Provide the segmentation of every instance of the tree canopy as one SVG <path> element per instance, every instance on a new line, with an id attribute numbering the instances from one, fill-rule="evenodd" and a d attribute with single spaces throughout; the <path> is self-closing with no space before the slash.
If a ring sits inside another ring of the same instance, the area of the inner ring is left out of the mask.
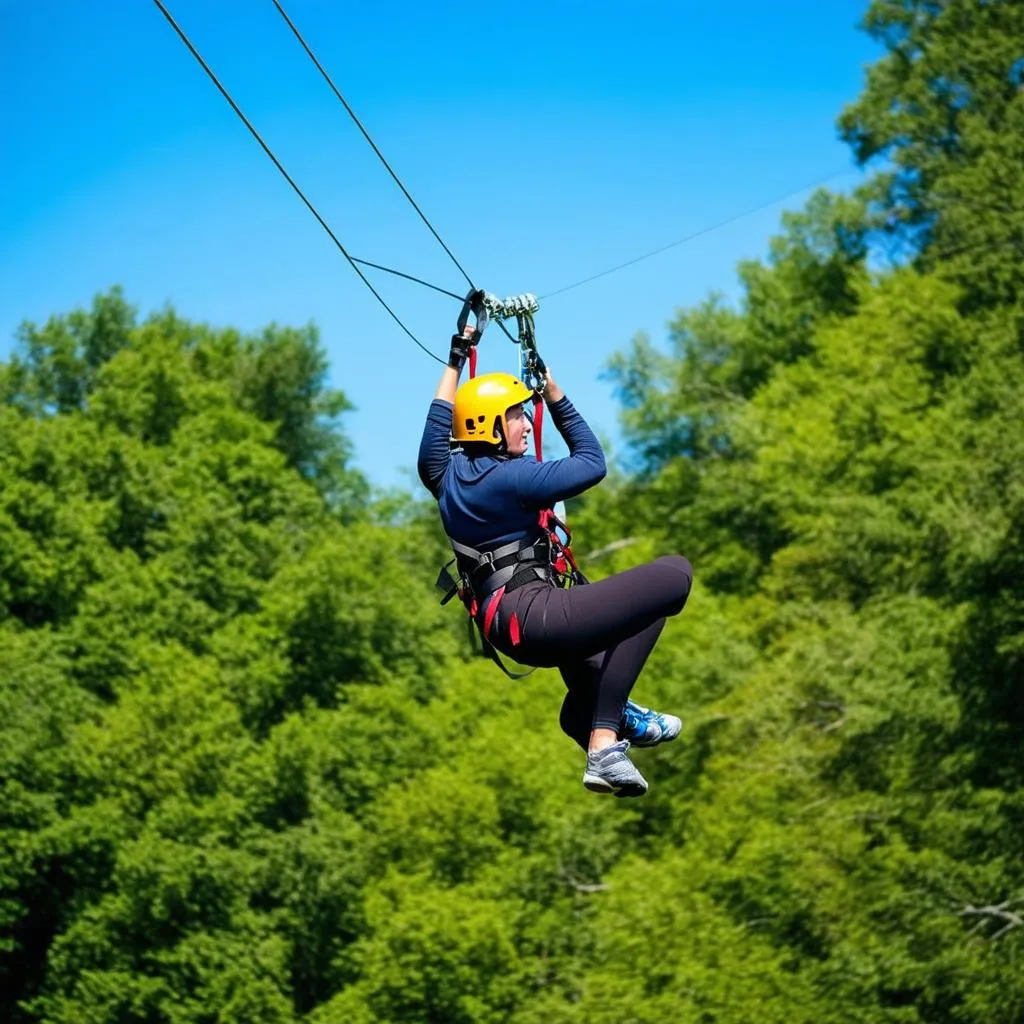
<path id="1" fill-rule="evenodd" d="M 665 631 L 634 696 L 685 716 L 683 739 L 637 757 L 652 787 L 644 801 L 602 801 L 581 789 L 579 752 L 557 729 L 561 681 L 547 670 L 513 684 L 468 650 L 460 614 L 438 606 L 433 581 L 446 550 L 433 507 L 415 495 L 377 495 L 352 465 L 343 394 L 331 388 L 315 328 L 270 327 L 253 336 L 188 321 L 170 308 L 142 319 L 116 288 L 42 326 L 26 324 L 0 374 L 0 1016 L 17 1024 L 393 1024 L 750 1024 L 1018 1024 L 1024 1011 L 1024 369 L 1024 7 L 1009 0 L 874 0 L 864 25 L 887 49 L 839 124 L 859 160 L 882 166 L 855 196 L 820 193 L 785 219 L 765 258 L 739 267 L 744 299 L 733 308 L 716 297 L 673 315 L 666 346 L 638 336 L 607 369 L 621 403 L 626 455 L 607 482 L 569 507 L 584 568 L 595 577 L 672 550 L 691 557 L 698 582 L 686 612 Z"/>

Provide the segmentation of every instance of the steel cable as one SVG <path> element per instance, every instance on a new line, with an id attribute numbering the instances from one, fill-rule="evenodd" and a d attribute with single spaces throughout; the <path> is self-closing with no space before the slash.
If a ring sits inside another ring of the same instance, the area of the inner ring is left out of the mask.
<path id="1" fill-rule="evenodd" d="M 853 172 L 856 168 L 846 168 L 829 174 L 787 194 L 735 215 L 708 227 L 637 257 L 540 296 L 544 300 L 548 299 L 594 281 L 712 232 L 748 216 L 766 209 L 801 193 Z"/>
<path id="2" fill-rule="evenodd" d="M 471 277 L 446 244 L 385 157 L 369 133 L 284 8 L 280 0 L 272 0 L 275 7 L 309 58 L 346 111 L 389 174 L 438 243 L 461 273 L 472 290 L 477 288 Z M 495 321 L 506 336 L 516 344 L 520 343 L 512 335 L 499 318 Z M 410 276 L 394 271 L 387 271 L 405 277 Z M 435 286 L 428 285 L 438 291 L 445 291 Z M 455 296 L 461 301 L 463 297 Z M 454 293 L 444 292 L 450 295 Z"/>
<path id="3" fill-rule="evenodd" d="M 161 0 L 152 0 L 156 5 L 187 48 L 281 174 L 320 224 L 366 286 L 402 330 L 414 343 L 434 360 L 445 366 L 446 362 L 423 345 L 402 321 L 378 292 L 359 267 L 357 263 L 301 189 L 288 173 L 258 132 L 237 104 L 170 13 Z"/>

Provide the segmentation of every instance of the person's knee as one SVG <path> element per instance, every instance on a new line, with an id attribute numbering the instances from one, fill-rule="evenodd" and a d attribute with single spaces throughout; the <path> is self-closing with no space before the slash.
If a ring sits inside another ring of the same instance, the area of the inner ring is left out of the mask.
<path id="1" fill-rule="evenodd" d="M 671 585 L 673 591 L 672 610 L 668 614 L 678 614 L 684 607 L 692 587 L 693 573 L 692 564 L 682 555 L 666 555 L 656 560 L 670 569 L 672 574 Z"/>
<path id="2" fill-rule="evenodd" d="M 668 564 L 684 575 L 687 579 L 692 581 L 693 572 L 692 565 L 686 557 L 679 555 L 667 555 L 659 557 L 658 561 Z"/>

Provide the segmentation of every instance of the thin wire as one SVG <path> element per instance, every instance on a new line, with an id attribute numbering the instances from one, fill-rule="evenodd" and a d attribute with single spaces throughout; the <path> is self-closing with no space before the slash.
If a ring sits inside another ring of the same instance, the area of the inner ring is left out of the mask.
<path id="1" fill-rule="evenodd" d="M 835 172 L 770 201 L 732 216 L 722 221 L 654 250 L 541 296 L 540 298 L 546 300 L 606 276 L 717 230 L 734 222 L 775 205 L 812 188 L 817 187 L 837 178 L 854 172 L 857 168 L 847 168 Z"/>
<path id="2" fill-rule="evenodd" d="M 351 257 L 354 262 L 407 279 L 455 299 L 461 303 L 465 297 L 432 284 L 416 277 L 394 269 L 355 257 Z M 505 325 L 499 318 L 495 321 L 508 339 L 517 345 L 521 344 L 519 340 L 511 334 Z"/>
<path id="3" fill-rule="evenodd" d="M 464 302 L 464 297 L 418 278 L 394 269 L 355 257 L 351 257 L 354 262 L 367 266 L 407 279 L 455 299 L 460 302 Z M 517 345 L 521 344 L 519 340 L 511 334 L 505 325 L 500 319 L 495 319 L 496 323 L 510 341 Z"/>
<path id="4" fill-rule="evenodd" d="M 313 52 L 278 0 L 273 0 L 274 5 L 320 73 L 350 116 L 391 176 L 432 234 L 465 278 L 471 289 L 476 287 L 471 278 L 439 235 L 397 175 L 353 110 L 334 83 L 330 76 Z"/>
<path id="5" fill-rule="evenodd" d="M 351 257 L 354 262 L 397 276 L 401 277 L 419 284 L 445 295 L 453 298 L 460 302 L 464 302 L 464 296 L 462 296 L 430 283 L 416 277 L 394 269 L 355 257 Z"/>
<path id="6" fill-rule="evenodd" d="M 434 354 L 415 337 L 386 302 L 359 268 L 356 262 L 303 192 L 289 174 L 233 99 L 161 1 L 154 0 L 155 4 L 228 103 L 279 171 L 326 232 L 367 287 L 392 318 L 411 340 L 434 360 L 443 365 L 447 362 Z"/>

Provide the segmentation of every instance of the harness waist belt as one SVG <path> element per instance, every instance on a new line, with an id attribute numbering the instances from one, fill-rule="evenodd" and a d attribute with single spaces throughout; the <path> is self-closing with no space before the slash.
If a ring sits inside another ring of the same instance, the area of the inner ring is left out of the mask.
<path id="1" fill-rule="evenodd" d="M 551 580 L 550 547 L 546 536 L 532 540 L 517 540 L 487 552 L 483 552 L 451 540 L 461 571 L 469 583 L 471 590 L 479 605 L 493 593 L 502 588 L 507 592 L 532 582 Z"/>

